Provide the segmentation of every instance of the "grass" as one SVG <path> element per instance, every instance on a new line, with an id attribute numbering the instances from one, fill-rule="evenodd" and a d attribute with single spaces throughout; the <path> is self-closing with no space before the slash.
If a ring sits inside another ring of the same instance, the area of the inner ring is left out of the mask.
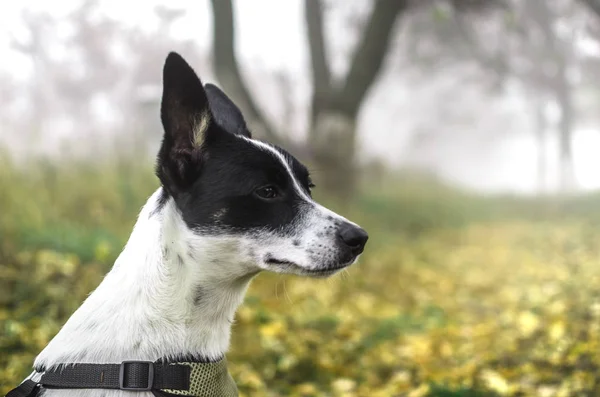
<path id="1" fill-rule="evenodd" d="M 243 396 L 464 397 L 495 396 L 600 396 L 597 374 L 600 367 L 600 306 L 599 246 L 600 194 L 566 199 L 524 199 L 512 197 L 482 197 L 421 176 L 399 175 L 364 184 L 354 202 L 343 212 L 369 230 L 371 239 L 361 262 L 344 275 L 328 280 L 310 280 L 266 274 L 257 277 L 237 315 L 229 357 L 230 368 Z M 16 384 L 29 372 L 32 360 L 92 289 L 96 287 L 123 246 L 141 206 L 158 185 L 150 166 L 113 161 L 90 163 L 67 159 L 59 164 L 37 161 L 20 166 L 0 156 L 0 271 L 0 394 Z M 336 208 L 321 191 L 320 199 Z"/>

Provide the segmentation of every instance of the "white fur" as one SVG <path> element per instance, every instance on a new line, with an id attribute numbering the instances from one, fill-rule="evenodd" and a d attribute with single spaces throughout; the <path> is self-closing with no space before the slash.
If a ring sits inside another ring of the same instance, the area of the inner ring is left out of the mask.
<path id="1" fill-rule="evenodd" d="M 196 124 L 194 131 L 193 142 L 194 147 L 198 148 L 202 146 L 204 142 L 206 136 L 206 132 L 211 122 L 211 115 L 209 111 L 205 111 L 199 115 L 199 119 Z"/>
<path id="2" fill-rule="evenodd" d="M 185 226 L 173 201 L 169 200 L 160 212 L 151 215 L 156 208 L 160 192 L 160 188 L 149 200 L 141 212 L 130 239 L 112 269 L 99 286 L 70 318 L 61 330 L 35 360 L 35 368 L 48 368 L 60 363 L 118 363 L 124 360 L 150 360 L 192 353 L 211 358 L 220 358 L 228 350 L 231 325 L 235 311 L 241 302 L 251 279 L 257 273 L 256 265 L 238 260 L 238 253 L 247 249 L 242 242 L 231 239 L 200 237 Z M 127 392 L 103 390 L 45 390 L 45 396 L 132 396 Z M 201 289 L 202 298 L 197 304 L 194 300 Z"/>

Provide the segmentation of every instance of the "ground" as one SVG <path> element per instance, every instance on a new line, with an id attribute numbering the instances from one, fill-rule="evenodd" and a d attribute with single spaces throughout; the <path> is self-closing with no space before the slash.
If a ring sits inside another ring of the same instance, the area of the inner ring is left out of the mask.
<path id="1" fill-rule="evenodd" d="M 405 189 L 368 189 L 347 211 L 371 232 L 371 240 L 359 263 L 346 272 L 327 280 L 308 280 L 290 276 L 260 275 L 252 285 L 234 325 L 232 347 L 228 357 L 231 371 L 243 396 L 333 396 L 355 397 L 425 396 L 440 397 L 509 396 L 600 396 L 600 275 L 600 248 L 594 197 L 565 203 L 500 198 L 478 198 L 430 184 L 416 186 L 413 181 L 394 180 L 394 185 Z M 10 163 L 0 168 L 0 207 L 9 209 L 0 220 L 0 372 L 0 395 L 6 392 L 29 373 L 32 360 L 87 295 L 97 285 L 121 247 L 145 198 L 156 184 L 149 170 L 124 172 L 116 166 L 113 171 L 68 166 L 69 173 L 38 166 L 25 174 Z"/>

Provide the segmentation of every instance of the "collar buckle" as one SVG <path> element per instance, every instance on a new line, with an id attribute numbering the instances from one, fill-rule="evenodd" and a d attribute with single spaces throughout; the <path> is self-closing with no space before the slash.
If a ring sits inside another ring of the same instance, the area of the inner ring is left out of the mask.
<path id="1" fill-rule="evenodd" d="M 119 377 L 119 389 L 131 391 L 151 391 L 154 381 L 154 363 L 150 361 L 137 361 L 133 360 L 131 361 L 124 361 L 120 364 Z M 128 386 L 129 382 L 132 378 L 137 380 L 146 378 L 148 383 L 144 386 Z M 145 365 L 147 365 L 147 378 L 143 376 L 143 372 L 141 372 Z"/>

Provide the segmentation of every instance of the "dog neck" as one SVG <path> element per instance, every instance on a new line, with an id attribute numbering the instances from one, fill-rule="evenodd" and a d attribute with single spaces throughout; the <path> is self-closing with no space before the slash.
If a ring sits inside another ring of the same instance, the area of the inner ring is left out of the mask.
<path id="1" fill-rule="evenodd" d="M 61 330 L 35 360 L 35 369 L 47 368 L 60 363 L 116 363 L 126 360 L 156 360 L 162 358 L 173 360 L 182 356 L 193 356 L 199 359 L 218 360 L 228 351 L 231 326 L 236 309 L 241 303 L 250 281 L 257 272 L 249 261 L 240 260 L 240 241 L 229 241 L 223 237 L 204 237 L 189 230 L 171 198 L 160 206 L 161 188 L 149 200 L 141 212 L 130 239 L 112 269 L 99 286 L 72 316 Z"/>

